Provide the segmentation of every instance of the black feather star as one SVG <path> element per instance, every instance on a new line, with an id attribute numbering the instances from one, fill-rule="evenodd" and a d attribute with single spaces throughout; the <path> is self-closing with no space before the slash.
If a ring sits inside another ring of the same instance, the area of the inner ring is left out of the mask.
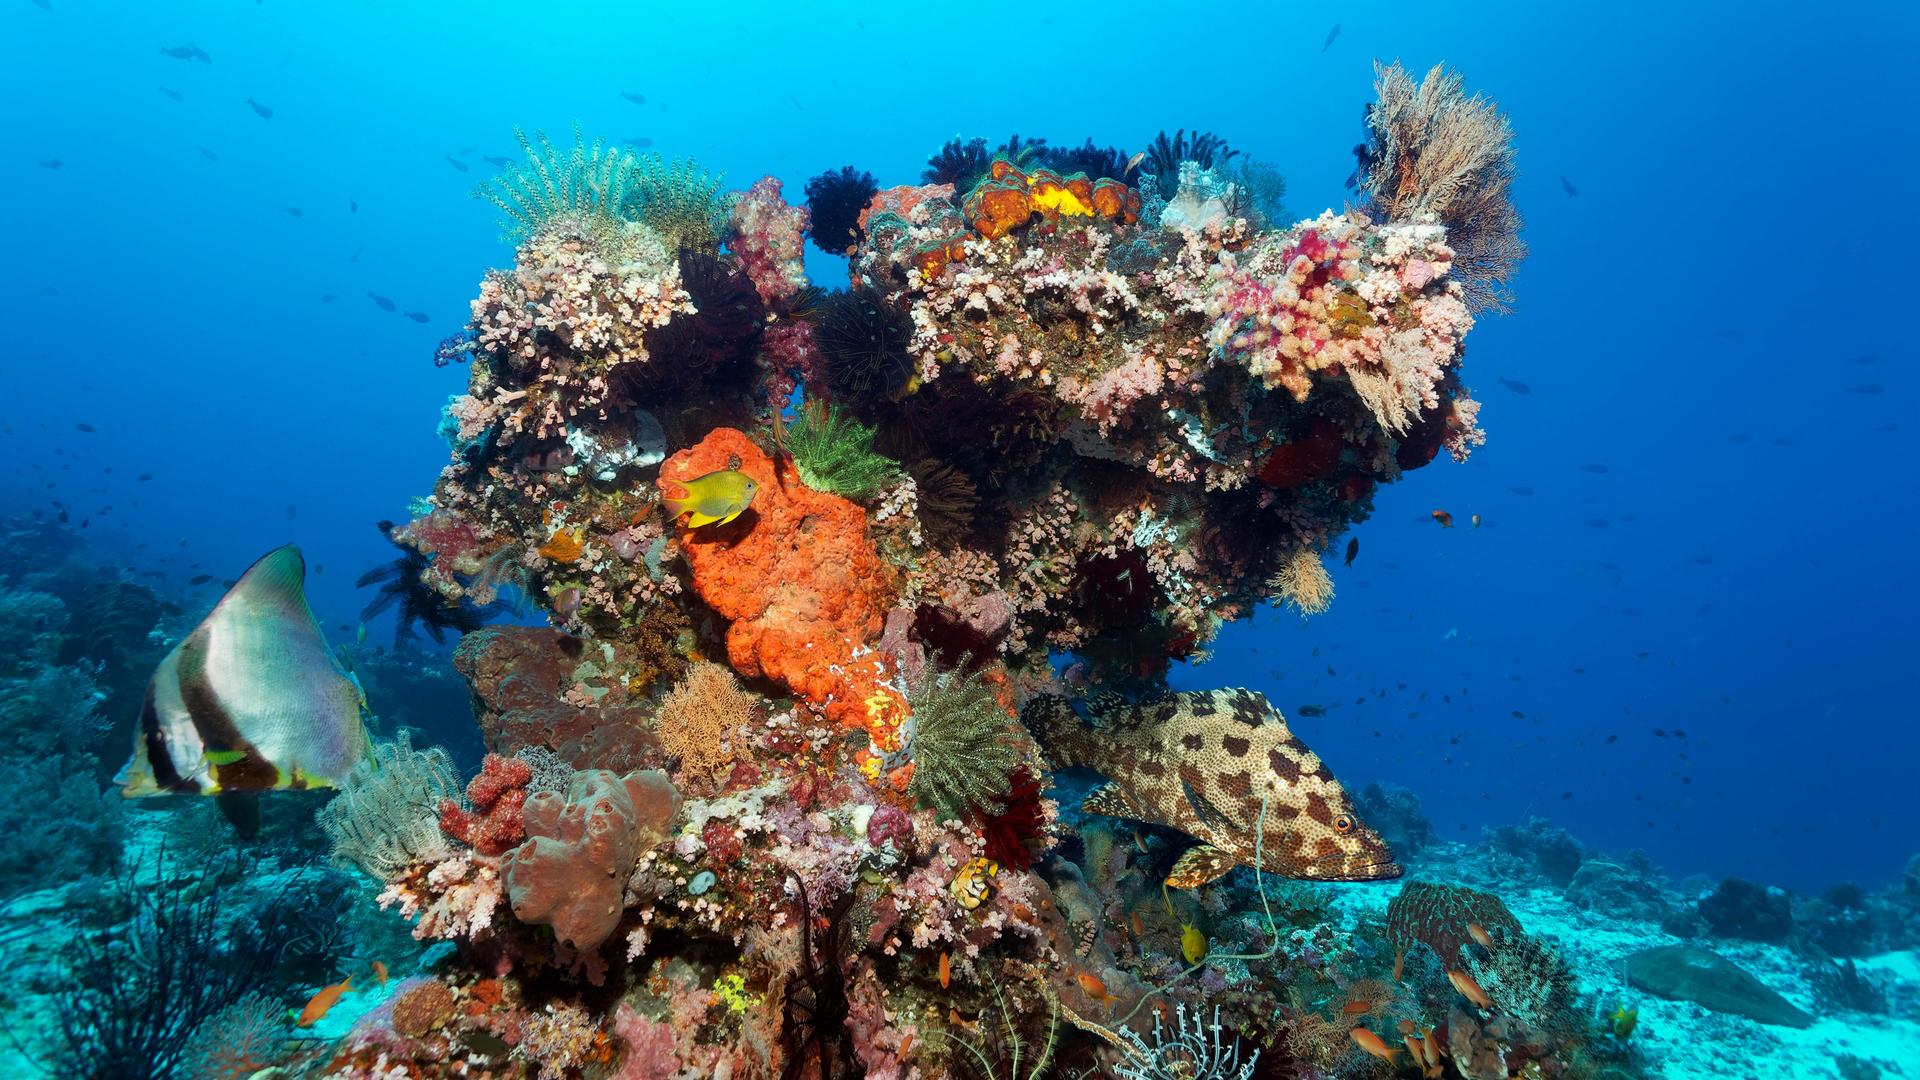
<path id="1" fill-rule="evenodd" d="M 486 605 L 476 605 L 467 600 L 452 601 L 426 582 L 424 575 L 431 566 L 430 560 L 418 551 L 394 539 L 392 521 L 378 522 L 382 534 L 401 551 L 401 557 L 363 573 L 356 581 L 357 589 L 381 584 L 375 596 L 361 611 L 361 621 L 366 622 L 391 609 L 395 609 L 394 648 L 401 649 L 417 639 L 416 627 L 423 628 L 436 644 L 446 644 L 446 631 L 453 630 L 458 635 L 481 629 L 489 620 L 507 611 L 510 605 L 500 599 Z"/>
<path id="2" fill-rule="evenodd" d="M 964 140 L 956 136 L 929 158 L 927 166 L 922 175 L 923 182 L 929 184 L 953 183 L 958 194 L 965 194 L 988 172 L 991 157 L 984 138 Z"/>
<path id="3" fill-rule="evenodd" d="M 806 206 L 809 212 L 812 238 L 817 247 L 830 254 L 839 255 L 860 242 L 859 216 L 879 189 L 872 174 L 846 166 L 836 171 L 830 170 L 812 178 L 805 184 Z"/>
<path id="4" fill-rule="evenodd" d="M 1203 169 L 1214 169 L 1223 167 L 1241 152 L 1230 148 L 1224 139 L 1214 133 L 1197 131 L 1189 138 L 1184 129 L 1180 129 L 1171 140 L 1161 131 L 1147 149 L 1147 163 L 1157 178 L 1160 191 L 1164 197 L 1172 198 L 1178 188 L 1178 167 L 1182 161 L 1193 161 Z"/>

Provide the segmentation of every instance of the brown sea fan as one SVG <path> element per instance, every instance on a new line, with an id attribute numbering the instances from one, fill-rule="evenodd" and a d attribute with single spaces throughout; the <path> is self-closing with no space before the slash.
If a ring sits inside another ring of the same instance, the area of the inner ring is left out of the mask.
<path id="1" fill-rule="evenodd" d="M 1509 195 L 1516 168 L 1511 126 L 1489 98 L 1464 92 L 1462 76 L 1436 64 L 1418 84 L 1398 62 L 1376 68 L 1377 101 L 1366 110 L 1370 141 L 1355 149 L 1360 162 L 1350 184 L 1388 220 L 1401 221 L 1432 213 L 1447 229 L 1447 244 L 1456 252 L 1452 272 L 1472 309 L 1506 311 L 1509 295 L 1504 283 L 1528 252 L 1519 234 L 1523 222 Z"/>

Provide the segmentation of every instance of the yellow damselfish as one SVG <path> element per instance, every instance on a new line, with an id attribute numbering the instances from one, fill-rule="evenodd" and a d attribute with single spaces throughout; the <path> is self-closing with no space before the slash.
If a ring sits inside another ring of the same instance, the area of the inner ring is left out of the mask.
<path id="1" fill-rule="evenodd" d="M 662 501 L 670 519 L 677 519 L 683 514 L 690 514 L 686 527 L 697 528 L 711 524 L 724 524 L 733 520 L 749 507 L 757 490 L 757 483 L 743 472 L 729 469 L 716 471 L 685 481 L 670 481 L 685 489 L 686 494 L 678 498 L 666 497 Z"/>
<path id="2" fill-rule="evenodd" d="M 1207 956 L 1209 944 L 1206 935 L 1194 924 L 1185 924 L 1182 929 L 1181 940 L 1182 953 L 1189 965 L 1199 964 Z"/>

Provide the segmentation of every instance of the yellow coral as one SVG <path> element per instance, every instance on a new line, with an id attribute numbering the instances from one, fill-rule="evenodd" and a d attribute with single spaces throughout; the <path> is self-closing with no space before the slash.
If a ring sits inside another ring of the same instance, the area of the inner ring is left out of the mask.
<path id="1" fill-rule="evenodd" d="M 537 553 L 547 559 L 557 563 L 570 564 L 580 559 L 584 551 L 585 539 L 583 530 L 562 528 L 553 532 L 547 541 L 537 549 Z"/>
<path id="2" fill-rule="evenodd" d="M 735 1014 L 742 1014 L 761 1003 L 763 997 L 746 989 L 744 976 L 738 972 L 730 972 L 716 979 L 709 997 L 710 1004 L 723 1005 Z"/>
<path id="3" fill-rule="evenodd" d="M 722 665 L 704 662 L 693 666 L 662 702 L 656 721 L 657 731 L 665 750 L 681 759 L 681 771 L 716 778 L 728 770 L 736 759 L 728 742 L 753 719 L 756 697 L 743 689 L 731 671 Z"/>
<path id="4" fill-rule="evenodd" d="M 1093 215 L 1093 208 L 1067 187 L 1058 183 L 1036 184 L 1031 199 L 1031 204 L 1035 209 L 1054 214 L 1085 217 Z"/>

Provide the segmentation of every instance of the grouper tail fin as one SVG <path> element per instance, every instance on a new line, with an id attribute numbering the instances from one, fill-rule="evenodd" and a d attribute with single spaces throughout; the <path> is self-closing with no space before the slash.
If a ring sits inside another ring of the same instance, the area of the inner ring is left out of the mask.
<path id="1" fill-rule="evenodd" d="M 1028 701 L 1022 708 L 1021 720 L 1056 767 L 1067 767 L 1087 764 L 1081 749 L 1088 735 L 1084 723 L 1066 698 L 1056 695 L 1039 695 Z"/>

